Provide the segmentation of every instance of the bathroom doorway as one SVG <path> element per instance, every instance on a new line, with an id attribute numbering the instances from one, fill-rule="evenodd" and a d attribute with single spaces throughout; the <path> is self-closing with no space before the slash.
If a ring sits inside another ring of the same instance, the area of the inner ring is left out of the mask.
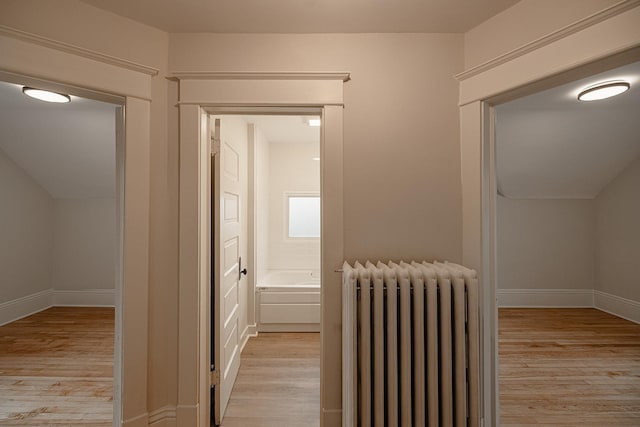
<path id="1" fill-rule="evenodd" d="M 246 406 L 243 367 L 255 363 L 258 358 L 262 367 L 273 357 L 290 359 L 301 355 L 296 349 L 304 348 L 305 360 L 301 361 L 308 369 L 298 378 L 303 390 L 296 390 L 291 374 L 280 376 L 281 381 L 288 381 L 290 393 L 283 396 L 271 375 L 263 380 L 270 384 L 260 399 L 269 398 L 270 390 L 274 391 L 273 399 L 294 402 L 302 397 L 311 417 L 319 418 L 320 276 L 321 222 L 320 211 L 320 135 L 321 123 L 319 115 L 236 115 L 211 115 L 209 121 L 212 138 L 212 247 L 211 332 L 212 368 L 219 379 L 212 393 L 212 420 L 218 423 L 224 420 L 226 412 L 237 418 L 237 405 Z M 253 371 L 251 378 L 252 387 L 259 387 L 261 375 Z M 276 416 L 291 416 L 290 410 Z M 308 380 L 316 376 L 318 384 Z M 269 405 L 277 412 L 278 405 Z"/>

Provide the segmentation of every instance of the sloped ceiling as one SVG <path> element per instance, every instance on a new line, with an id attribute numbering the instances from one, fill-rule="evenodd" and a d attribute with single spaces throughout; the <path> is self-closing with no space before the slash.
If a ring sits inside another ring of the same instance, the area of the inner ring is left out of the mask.
<path id="1" fill-rule="evenodd" d="M 115 105 L 72 96 L 72 102 L 67 104 L 52 104 L 30 98 L 22 94 L 22 86 L 10 83 L 0 82 L 0 148 L 16 163 L 32 177 L 54 198 L 102 198 L 115 196 Z"/>
<path id="2" fill-rule="evenodd" d="M 640 156 L 640 61 L 629 65 L 506 103 L 497 107 L 496 137 L 498 188 L 504 196 L 512 198 L 590 199 L 596 197 L 600 191 L 635 159 Z M 600 101 L 582 102 L 576 99 L 581 90 L 598 82 L 622 78 L 631 84 L 631 89 L 622 95 Z"/>
<path id="3" fill-rule="evenodd" d="M 163 30 L 172 33 L 188 32 L 239 33 L 339 33 L 396 32 L 463 33 L 518 2 L 519 0 L 344 0 L 224 0 L 218 1 L 186 0 L 83 0 L 84 2 Z"/>

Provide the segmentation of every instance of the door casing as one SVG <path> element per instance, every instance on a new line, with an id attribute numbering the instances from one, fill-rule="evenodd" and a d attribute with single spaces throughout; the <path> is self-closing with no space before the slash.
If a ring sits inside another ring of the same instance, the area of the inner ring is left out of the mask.
<path id="1" fill-rule="evenodd" d="M 340 275 L 334 272 L 343 262 L 343 192 L 342 188 L 343 98 L 342 84 L 349 78 L 348 73 L 242 73 L 236 78 L 228 73 L 181 74 L 176 75 L 180 83 L 180 261 L 178 407 L 176 412 L 178 425 L 203 426 L 210 420 L 208 374 L 209 322 L 206 266 L 210 259 L 206 243 L 200 236 L 207 238 L 208 204 L 208 144 L 207 115 L 211 112 L 218 114 L 281 114 L 285 112 L 296 114 L 312 109 L 322 116 L 321 145 L 322 246 L 321 253 L 322 276 L 321 299 L 322 306 L 321 337 L 321 425 L 333 426 L 341 424 L 341 398 L 340 310 L 341 304 Z"/>

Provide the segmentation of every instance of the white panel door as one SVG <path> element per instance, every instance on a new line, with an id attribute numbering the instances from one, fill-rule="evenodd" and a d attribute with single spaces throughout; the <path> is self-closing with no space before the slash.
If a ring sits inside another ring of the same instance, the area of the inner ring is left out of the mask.
<path id="1" fill-rule="evenodd" d="M 244 278 L 241 272 L 240 260 L 242 251 L 246 252 L 246 227 L 243 223 L 246 195 L 246 138 L 238 137 L 238 132 L 225 132 L 223 120 L 221 128 L 221 119 L 215 119 L 214 132 L 214 150 L 212 178 L 213 198 L 213 272 L 213 297 L 212 315 L 214 321 L 212 327 L 213 356 L 215 369 L 219 376 L 219 384 L 214 387 L 214 417 L 217 425 L 221 424 L 240 365 L 241 315 L 242 294 L 241 282 Z"/>

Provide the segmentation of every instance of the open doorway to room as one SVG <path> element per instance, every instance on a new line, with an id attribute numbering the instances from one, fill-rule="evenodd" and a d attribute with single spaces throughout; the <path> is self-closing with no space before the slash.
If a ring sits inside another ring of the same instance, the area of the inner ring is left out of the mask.
<path id="1" fill-rule="evenodd" d="M 497 198 L 497 294 L 499 310 L 499 380 L 501 425 L 637 425 L 640 421 L 640 292 L 635 270 L 640 252 L 640 100 L 640 62 L 636 62 L 495 106 Z M 631 88 L 621 95 L 597 101 L 578 101 L 578 94 L 601 82 L 611 83 L 624 80 Z"/>
<path id="2" fill-rule="evenodd" d="M 214 137 L 212 169 L 212 272 L 214 287 L 212 291 L 212 363 L 220 378 L 213 395 L 211 412 L 214 420 L 226 427 L 275 423 L 310 426 L 319 425 L 320 401 L 320 293 L 321 289 L 320 115 L 239 115 L 211 115 L 210 128 Z"/>
<path id="3" fill-rule="evenodd" d="M 121 252 L 119 209 L 121 193 L 116 184 L 117 169 L 122 166 L 117 159 L 116 146 L 122 144 L 122 110 L 121 105 L 70 95 L 68 103 L 50 103 L 24 96 L 23 84 L 0 82 L 0 236 L 0 284 L 0 425 L 35 425 L 112 426 L 114 421 L 114 372 L 115 310 Z"/>

